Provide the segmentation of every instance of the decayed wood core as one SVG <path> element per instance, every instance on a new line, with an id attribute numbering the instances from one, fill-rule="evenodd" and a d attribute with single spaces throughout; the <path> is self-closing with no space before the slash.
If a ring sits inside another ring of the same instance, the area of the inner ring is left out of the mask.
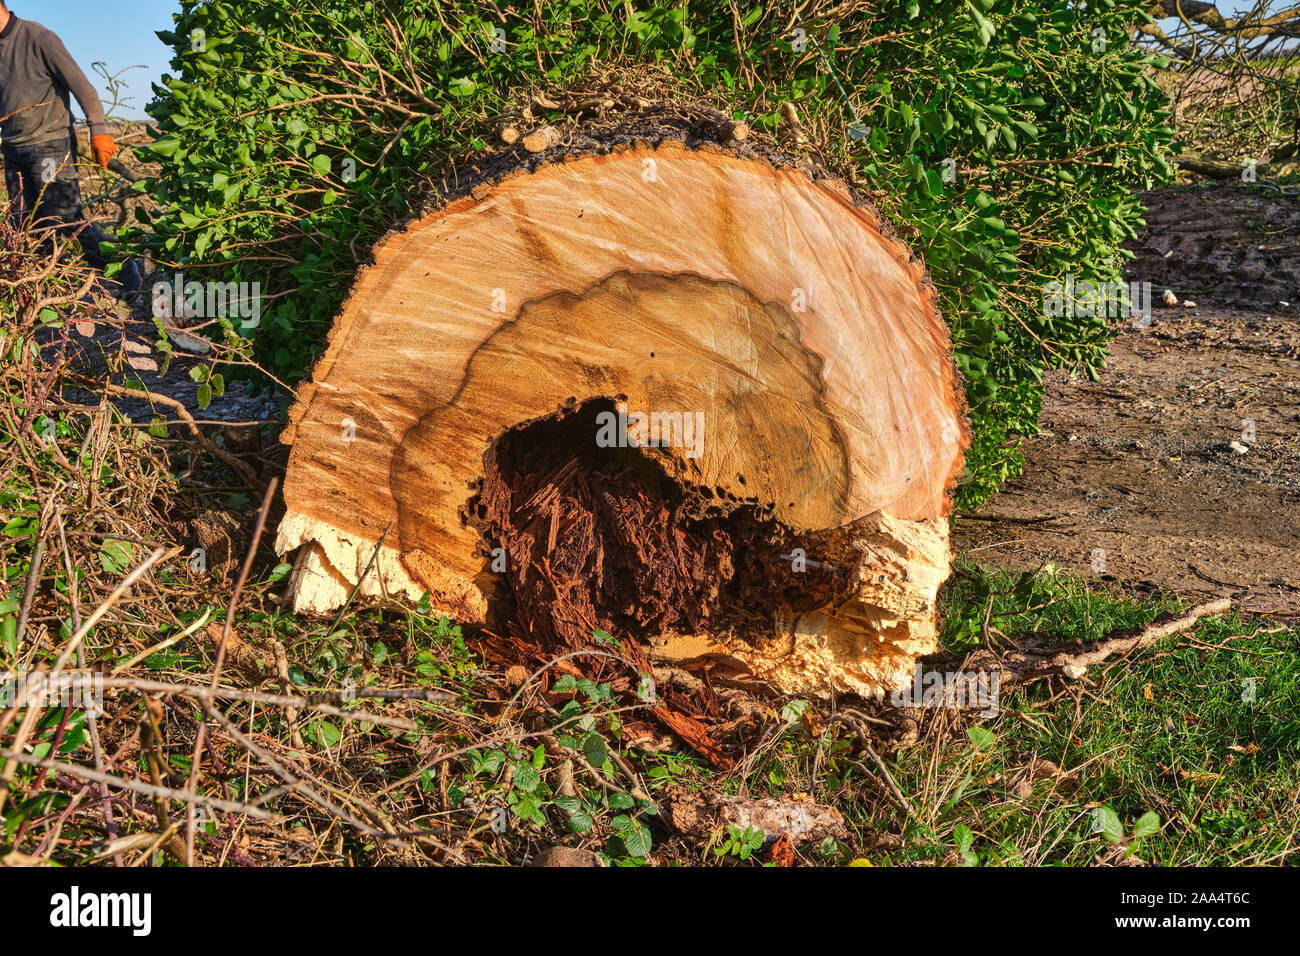
<path id="1" fill-rule="evenodd" d="M 919 263 L 839 186 L 716 150 L 688 151 L 677 144 L 581 157 L 508 177 L 415 222 L 380 245 L 336 323 L 329 349 L 302 393 L 285 440 L 293 443 L 277 549 L 301 548 L 290 589 L 296 609 L 336 608 L 360 579 L 362 592 L 415 600 L 428 590 L 434 607 L 468 621 L 515 613 L 533 639 L 560 648 L 588 643 L 593 627 L 644 641 L 652 659 L 709 662 L 738 678 L 762 679 L 787 692 L 878 691 L 908 680 L 915 656 L 935 649 L 935 593 L 948 571 L 947 515 L 951 482 L 961 467 L 966 430 L 948 339 Z M 601 447 L 601 424 L 620 411 L 672 423 L 676 431 L 656 447 Z M 385 528 L 390 529 L 371 572 L 361 577 Z"/>
<path id="2" fill-rule="evenodd" d="M 492 443 L 484 459 L 484 480 L 469 504 L 469 522 L 483 533 L 488 556 L 496 555 L 509 586 L 504 607 L 488 613 L 494 622 L 517 617 L 536 641 L 561 650 L 587 646 L 596 627 L 615 635 L 655 636 L 650 657 L 665 660 L 675 651 L 695 660 L 706 656 L 721 675 L 736 679 L 752 674 L 787 686 L 808 663 L 797 651 L 796 621 L 847 637 L 854 624 L 848 616 L 828 629 L 825 609 L 856 604 L 861 592 L 859 546 L 874 528 L 871 520 L 799 535 L 777 517 L 778 509 L 751 496 L 741 500 L 725 489 L 700 487 L 669 476 L 656 449 L 602 448 L 592 440 L 600 432 L 599 416 L 616 414 L 614 401 L 596 400 L 508 432 Z M 819 650 L 813 671 L 800 678 L 809 689 L 818 686 L 826 661 Z M 850 640 L 843 668 L 861 656 L 861 642 Z M 919 603 L 909 611 L 920 618 L 930 609 Z M 866 621 L 858 621 L 859 639 L 866 635 Z M 715 635 L 701 645 L 698 635 Z"/>

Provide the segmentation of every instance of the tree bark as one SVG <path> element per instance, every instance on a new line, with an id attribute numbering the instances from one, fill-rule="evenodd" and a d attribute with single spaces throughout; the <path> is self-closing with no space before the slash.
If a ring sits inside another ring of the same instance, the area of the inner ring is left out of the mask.
<path id="1" fill-rule="evenodd" d="M 327 351 L 300 395 L 283 440 L 292 445 L 277 551 L 301 548 L 290 585 L 296 610 L 337 608 L 352 591 L 414 601 L 427 591 L 434 608 L 466 622 L 517 620 L 531 639 L 558 650 L 589 644 L 594 629 L 637 642 L 654 658 L 705 662 L 719 673 L 797 693 L 874 692 L 908 681 L 914 659 L 936 649 L 936 591 L 950 570 L 947 517 L 969 432 L 949 339 L 925 271 L 871 209 L 834 181 L 707 144 L 695 150 L 669 139 L 562 157 L 513 172 L 413 221 L 378 245 L 334 325 Z"/>

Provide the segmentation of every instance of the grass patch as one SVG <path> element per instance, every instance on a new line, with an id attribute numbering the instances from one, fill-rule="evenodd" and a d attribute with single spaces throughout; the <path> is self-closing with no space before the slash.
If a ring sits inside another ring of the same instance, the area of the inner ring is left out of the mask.
<path id="1" fill-rule="evenodd" d="M 888 856 L 890 862 L 977 862 L 984 865 L 1084 865 L 1135 858 L 1161 865 L 1233 865 L 1278 863 L 1293 858 L 1300 751 L 1298 631 L 1234 615 L 1202 622 L 1184 635 L 1174 635 L 1148 653 L 1091 670 L 1079 684 L 1017 688 L 1003 697 L 998 717 L 969 725 L 987 733 L 933 730 L 914 747 L 896 753 L 892 771 L 901 789 L 912 797 L 918 820 L 909 822 L 885 805 L 842 801 L 863 832 L 902 827 L 907 837 L 905 848 Z M 982 609 L 992 597 L 991 624 L 1009 635 L 1042 630 L 1064 640 L 1099 638 L 1112 629 L 1140 625 L 1176 604 L 1168 599 L 1136 600 L 1047 570 L 1016 594 L 1017 576 L 964 565 L 945 593 L 945 642 L 956 649 L 971 649 L 981 640 Z M 1136 822 L 1150 812 L 1159 816 L 1160 830 L 1133 840 Z M 929 724 L 955 723 L 949 711 L 925 716 Z M 1047 760 L 1062 772 L 1032 771 L 1036 760 Z M 1123 835 L 1116 834 L 1108 810 L 1118 819 Z"/>

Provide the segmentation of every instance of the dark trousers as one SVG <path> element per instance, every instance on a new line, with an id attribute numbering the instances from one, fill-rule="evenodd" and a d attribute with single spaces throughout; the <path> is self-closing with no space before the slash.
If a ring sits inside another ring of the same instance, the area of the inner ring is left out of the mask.
<path id="1" fill-rule="evenodd" d="M 5 169 L 5 184 L 12 203 L 13 216 L 20 223 L 35 212 L 34 226 L 54 225 L 60 235 L 67 236 L 79 230 L 78 237 L 86 260 L 101 272 L 110 260 L 99 253 L 99 242 L 111 240 L 93 224 L 81 224 L 84 217 L 80 184 L 75 164 L 76 158 L 75 140 L 65 139 L 41 144 L 17 145 L 3 144 L 2 153 Z"/>

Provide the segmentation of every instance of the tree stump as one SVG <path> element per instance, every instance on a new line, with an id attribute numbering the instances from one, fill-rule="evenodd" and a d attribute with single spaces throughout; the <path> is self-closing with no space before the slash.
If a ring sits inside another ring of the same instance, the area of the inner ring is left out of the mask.
<path id="1" fill-rule="evenodd" d="M 289 591 L 296 610 L 322 611 L 340 606 L 360 580 L 360 594 L 415 601 L 428 591 L 432 607 L 462 621 L 495 623 L 514 617 L 531 639 L 557 651 L 590 644 L 595 629 L 638 642 L 654 661 L 708 664 L 738 680 L 760 680 L 787 693 L 878 692 L 910 681 L 915 657 L 936 650 L 936 592 L 950 570 L 947 517 L 969 434 L 950 341 L 924 270 L 872 209 L 835 181 L 709 145 L 695 150 L 671 139 L 653 147 L 642 141 L 520 169 L 408 224 L 379 243 L 334 325 L 327 351 L 299 396 L 283 440 L 292 445 L 277 551 L 300 548 Z"/>

